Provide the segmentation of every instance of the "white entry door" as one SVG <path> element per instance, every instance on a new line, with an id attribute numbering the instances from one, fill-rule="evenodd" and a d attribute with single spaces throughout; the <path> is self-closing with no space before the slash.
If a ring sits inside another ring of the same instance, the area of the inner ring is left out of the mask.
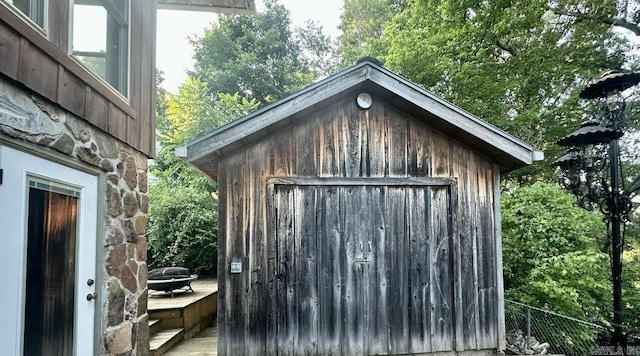
<path id="1" fill-rule="evenodd" d="M 0 235 L 2 243 L 0 250 L 0 269 L 3 275 L 0 299 L 4 315 L 0 328 L 0 354 L 29 356 L 34 355 L 94 355 L 94 342 L 96 243 L 98 177 L 4 146 L 0 146 L 0 168 L 2 172 L 0 184 Z"/>

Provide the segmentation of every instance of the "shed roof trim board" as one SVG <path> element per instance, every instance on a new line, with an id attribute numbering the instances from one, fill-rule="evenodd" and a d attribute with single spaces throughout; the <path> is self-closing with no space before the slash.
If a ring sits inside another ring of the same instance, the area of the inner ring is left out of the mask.
<path id="1" fill-rule="evenodd" d="M 506 171 L 515 169 L 530 164 L 535 160 L 541 160 L 541 155 L 526 143 L 503 131 L 402 77 L 370 61 L 363 61 L 352 67 L 318 82 L 294 94 L 219 128 L 188 143 L 176 151 L 177 156 L 185 158 L 199 169 L 205 171 L 205 167 L 198 167 L 196 162 L 206 157 L 209 162 L 224 154 L 225 150 L 241 142 L 245 145 L 247 138 L 268 130 L 274 125 L 301 111 L 354 87 L 365 84 L 372 84 L 405 100 L 413 111 L 421 112 L 434 117 L 438 124 L 455 128 L 456 133 L 470 137 L 494 157 L 500 157 Z"/>

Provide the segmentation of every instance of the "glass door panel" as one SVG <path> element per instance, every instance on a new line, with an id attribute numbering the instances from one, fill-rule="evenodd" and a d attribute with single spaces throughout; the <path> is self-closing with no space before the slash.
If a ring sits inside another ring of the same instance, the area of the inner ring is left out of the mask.
<path id="1" fill-rule="evenodd" d="M 78 222 L 78 206 L 80 193 L 71 187 L 64 186 L 33 177 L 29 177 L 27 210 L 28 216 L 27 233 L 26 286 L 24 335 L 25 339 L 23 355 L 70 355 L 74 354 L 74 324 L 76 253 L 76 241 Z"/>

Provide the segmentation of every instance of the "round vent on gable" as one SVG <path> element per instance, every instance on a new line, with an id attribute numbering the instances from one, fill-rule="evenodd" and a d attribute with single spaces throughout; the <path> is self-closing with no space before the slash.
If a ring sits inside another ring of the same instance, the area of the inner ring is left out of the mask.
<path id="1" fill-rule="evenodd" d="M 363 109 L 367 109 L 371 107 L 372 103 L 372 97 L 367 93 L 363 92 L 358 95 L 356 101 L 359 107 Z"/>

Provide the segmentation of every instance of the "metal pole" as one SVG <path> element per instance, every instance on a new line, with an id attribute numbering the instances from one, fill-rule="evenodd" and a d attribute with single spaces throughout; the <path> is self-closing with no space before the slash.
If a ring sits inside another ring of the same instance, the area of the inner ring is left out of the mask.
<path id="1" fill-rule="evenodd" d="M 527 329 L 526 344 L 525 342 L 526 349 L 529 349 L 531 334 L 531 309 L 528 305 L 527 308 Z"/>
<path id="2" fill-rule="evenodd" d="M 621 216 L 619 174 L 620 165 L 619 158 L 619 144 L 617 139 L 611 141 L 609 155 L 610 153 L 611 187 L 611 198 L 609 201 L 609 213 L 611 220 L 612 256 L 612 274 L 613 296 L 613 320 L 614 332 L 612 340 L 614 345 L 620 346 L 623 341 L 622 324 L 622 283 L 621 279 L 622 271 L 622 261 L 621 254 L 623 246 L 622 246 L 620 225 L 622 221 Z"/>

